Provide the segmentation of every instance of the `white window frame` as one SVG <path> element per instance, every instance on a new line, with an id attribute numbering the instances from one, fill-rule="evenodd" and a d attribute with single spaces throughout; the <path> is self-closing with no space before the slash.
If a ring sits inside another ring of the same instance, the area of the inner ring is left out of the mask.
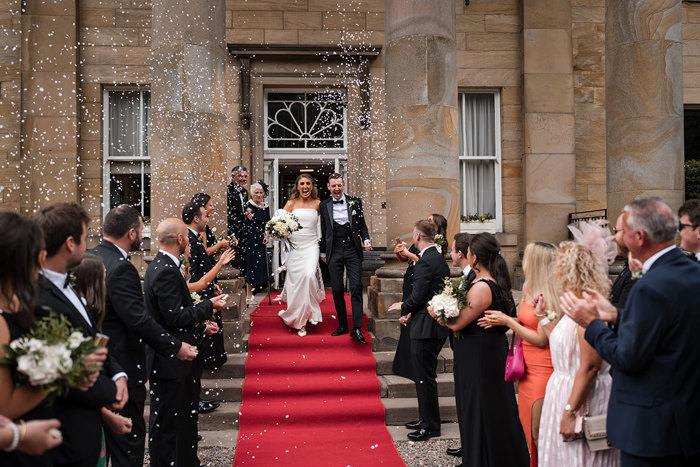
<path id="1" fill-rule="evenodd" d="M 467 157 L 459 156 L 459 166 L 460 176 L 462 170 L 461 161 L 470 160 L 491 160 L 495 161 L 494 172 L 494 183 L 496 211 L 494 214 L 494 219 L 484 222 L 460 222 L 460 232 L 476 233 L 483 232 L 496 233 L 502 231 L 503 216 L 502 211 L 502 169 L 501 126 L 501 93 L 500 89 L 467 88 L 458 90 L 458 112 L 462 111 L 463 107 L 461 104 L 462 96 L 466 94 L 492 94 L 494 97 L 494 140 L 495 156 Z M 465 195 L 462 185 L 460 187 L 460 210 L 461 212 L 462 199 Z M 459 133 L 460 140 L 463 131 L 460 126 Z M 460 213 L 460 215 L 465 214 L 469 213 Z"/>
<path id="2" fill-rule="evenodd" d="M 103 210 L 103 221 L 110 209 L 111 202 L 110 198 L 111 170 L 111 163 L 116 161 L 133 162 L 139 161 L 143 164 L 145 162 L 151 163 L 150 150 L 148 151 L 149 156 L 143 156 L 144 152 L 144 145 L 150 144 L 148 141 L 144 141 L 143 132 L 139 132 L 139 146 L 138 150 L 140 155 L 135 157 L 115 156 L 110 156 L 110 134 L 109 93 L 116 91 L 139 91 L 141 95 L 139 110 L 140 114 L 140 121 L 144 123 L 144 101 L 143 96 L 144 92 L 150 92 L 150 88 L 146 86 L 103 86 L 103 100 L 102 98 L 103 122 L 102 140 L 103 144 L 103 198 L 102 206 Z M 150 223 L 144 224 L 143 237 L 150 238 Z M 145 185 L 145 172 L 142 165 L 141 178 L 142 187 Z M 145 198 L 144 190 L 141 191 L 141 205 L 143 210 Z"/>
<path id="3" fill-rule="evenodd" d="M 315 88 L 264 88 L 264 95 L 263 106 L 264 130 L 263 139 L 265 152 L 284 154 L 308 154 L 313 153 L 330 154 L 347 153 L 348 143 L 348 117 L 347 113 L 348 101 L 348 92 L 346 88 L 342 87 Z M 342 94 L 345 98 L 345 104 L 343 108 L 343 148 L 268 148 L 268 95 L 271 93 L 287 93 L 291 94 L 300 93 L 319 93 L 322 92 L 337 92 Z"/>

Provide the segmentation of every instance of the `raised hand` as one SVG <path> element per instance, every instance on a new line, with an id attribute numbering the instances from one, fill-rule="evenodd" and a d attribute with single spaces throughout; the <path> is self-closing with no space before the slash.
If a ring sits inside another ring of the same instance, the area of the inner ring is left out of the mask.
<path id="1" fill-rule="evenodd" d="M 179 360 L 190 361 L 197 357 L 198 352 L 196 347 L 189 344 L 185 342 L 181 342 L 181 346 L 176 355 Z"/>
<path id="2" fill-rule="evenodd" d="M 218 261 L 222 266 L 227 264 L 231 262 L 235 257 L 235 251 L 231 249 L 226 249 L 221 255 Z"/>
<path id="3" fill-rule="evenodd" d="M 210 299 L 213 305 L 215 313 L 219 310 L 224 307 L 229 298 L 230 297 L 226 294 L 222 294 L 214 297 Z"/>

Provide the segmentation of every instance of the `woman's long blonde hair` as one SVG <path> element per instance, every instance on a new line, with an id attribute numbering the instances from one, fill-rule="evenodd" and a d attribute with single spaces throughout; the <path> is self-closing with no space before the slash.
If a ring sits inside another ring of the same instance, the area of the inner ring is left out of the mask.
<path id="1" fill-rule="evenodd" d="M 310 195 L 310 199 L 318 199 L 318 191 L 316 187 L 314 178 L 310 175 L 305 173 L 301 173 L 296 179 L 291 194 L 290 199 L 296 199 L 300 198 L 300 193 L 298 188 L 298 184 L 301 179 L 305 178 L 311 181 L 312 187 Z"/>
<path id="2" fill-rule="evenodd" d="M 610 289 L 610 282 L 600 259 L 593 254 L 591 250 L 584 246 L 570 241 L 565 241 L 560 244 L 554 269 L 554 275 L 557 285 L 557 289 L 559 294 L 569 291 L 573 292 L 577 297 L 582 297 L 583 292 L 589 288 L 596 290 L 605 297 L 609 297 Z"/>
<path id="3" fill-rule="evenodd" d="M 561 311 L 559 305 L 559 297 L 555 283 L 552 279 L 552 274 L 557 254 L 556 247 L 550 243 L 538 242 L 528 244 L 524 251 L 523 260 L 523 272 L 525 277 L 525 281 L 523 285 L 523 294 L 527 299 L 532 300 L 540 294 L 544 297 L 547 310 L 553 310 L 556 314 L 558 319 L 561 315 Z"/>

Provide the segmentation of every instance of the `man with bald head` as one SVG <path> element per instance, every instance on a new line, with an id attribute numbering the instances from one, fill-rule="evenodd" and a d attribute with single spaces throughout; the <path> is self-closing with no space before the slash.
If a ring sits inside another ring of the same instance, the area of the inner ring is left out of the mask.
<path id="1" fill-rule="evenodd" d="M 149 452 L 152 466 L 188 466 L 199 465 L 197 458 L 197 405 L 198 395 L 192 373 L 192 362 L 178 360 L 175 356 L 169 357 L 153 353 L 150 357 L 152 371 L 150 377 L 151 403 L 149 441 Z M 196 340 L 196 334 L 204 332 L 210 333 L 211 329 L 200 324 L 211 318 L 213 314 L 224 306 L 228 297 L 223 294 L 194 305 L 180 266 L 180 255 L 184 254 L 188 244 L 188 231 L 183 221 L 175 218 L 168 218 L 161 222 L 156 231 L 160 249 L 146 271 L 144 285 L 144 292 L 146 309 L 158 323 L 174 337 L 193 346 Z"/>

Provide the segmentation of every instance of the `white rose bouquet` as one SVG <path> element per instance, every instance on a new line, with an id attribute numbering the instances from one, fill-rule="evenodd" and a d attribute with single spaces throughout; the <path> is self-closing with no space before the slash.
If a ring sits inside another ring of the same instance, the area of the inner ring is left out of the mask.
<path id="1" fill-rule="evenodd" d="M 25 335 L 3 346 L 5 357 L 0 358 L 0 363 L 10 366 L 18 383 L 42 388 L 48 395 L 65 395 L 70 388 L 79 386 L 90 381 L 89 374 L 97 369 L 93 366 L 89 367 L 83 364 L 83 358 L 97 350 L 92 337 L 85 337 L 82 333 L 73 328 L 65 316 L 51 312 L 48 316 L 35 323 Z"/>
<path id="2" fill-rule="evenodd" d="M 283 212 L 271 218 L 266 225 L 265 230 L 272 238 L 279 240 L 286 239 L 290 246 L 294 248 L 293 244 L 286 238 L 292 233 L 302 229 L 298 219 L 294 214 Z"/>
<path id="3" fill-rule="evenodd" d="M 470 305 L 466 299 L 466 294 L 465 290 L 459 287 L 459 284 L 454 284 L 447 276 L 443 282 L 443 288 L 441 292 L 433 297 L 428 303 L 432 307 L 433 311 L 438 317 L 439 321 L 443 324 L 450 324 L 454 323 L 459 315 L 461 310 Z M 458 330 L 453 333 L 457 339 L 461 338 L 461 334 Z"/>

